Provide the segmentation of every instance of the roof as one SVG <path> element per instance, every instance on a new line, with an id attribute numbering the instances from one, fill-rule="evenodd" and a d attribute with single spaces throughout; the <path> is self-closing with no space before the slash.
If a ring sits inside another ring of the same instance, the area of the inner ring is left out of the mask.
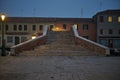
<path id="1" fill-rule="evenodd" d="M 104 14 L 111 15 L 120 15 L 120 9 L 116 9 L 118 10 L 108 10 L 102 11 L 97 13 L 96 15 L 106 15 Z"/>
<path id="2" fill-rule="evenodd" d="M 8 22 L 39 22 L 37 23 L 42 22 L 92 22 L 93 21 L 92 18 L 57 18 L 43 17 L 9 17 L 5 20 Z"/>

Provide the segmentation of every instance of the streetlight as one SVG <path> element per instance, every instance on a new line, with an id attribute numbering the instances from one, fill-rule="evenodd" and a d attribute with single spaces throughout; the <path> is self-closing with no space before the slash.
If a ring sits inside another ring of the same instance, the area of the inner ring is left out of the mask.
<path id="1" fill-rule="evenodd" d="M 5 20 L 5 16 L 6 17 L 4 13 L 3 12 L 0 16 L 2 21 L 2 51 L 1 56 L 6 56 L 5 49 L 5 45 L 4 32 L 4 24 L 3 24 Z"/>

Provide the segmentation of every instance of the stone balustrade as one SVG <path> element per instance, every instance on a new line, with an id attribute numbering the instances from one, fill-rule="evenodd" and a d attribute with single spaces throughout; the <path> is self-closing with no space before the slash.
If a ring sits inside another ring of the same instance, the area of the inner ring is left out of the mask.
<path id="1" fill-rule="evenodd" d="M 47 24 L 46 26 L 44 26 L 43 34 L 42 35 L 35 38 L 36 39 L 31 39 L 22 43 L 19 44 L 11 47 L 11 54 L 13 54 L 14 55 L 27 50 L 31 50 L 35 48 L 35 47 L 46 43 L 46 36 L 48 28 Z"/>
<path id="2" fill-rule="evenodd" d="M 76 45 L 80 45 L 87 49 L 95 52 L 99 54 L 97 55 L 110 55 L 110 49 L 109 48 L 97 43 L 87 39 L 80 36 L 79 35 L 77 31 L 73 25 L 72 28 L 75 38 L 75 43 Z"/>

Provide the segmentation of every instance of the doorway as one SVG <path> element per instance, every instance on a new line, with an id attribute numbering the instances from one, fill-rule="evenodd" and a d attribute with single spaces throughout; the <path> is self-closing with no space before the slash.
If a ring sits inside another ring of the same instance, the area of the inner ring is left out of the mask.
<path id="1" fill-rule="evenodd" d="M 114 40 L 110 39 L 108 41 L 108 47 L 113 48 L 113 41 Z"/>
<path id="2" fill-rule="evenodd" d="M 52 31 L 54 27 L 53 25 L 50 25 L 49 30 Z"/>
<path id="3" fill-rule="evenodd" d="M 19 44 L 20 42 L 19 36 L 18 38 L 16 35 L 15 40 L 15 45 Z"/>

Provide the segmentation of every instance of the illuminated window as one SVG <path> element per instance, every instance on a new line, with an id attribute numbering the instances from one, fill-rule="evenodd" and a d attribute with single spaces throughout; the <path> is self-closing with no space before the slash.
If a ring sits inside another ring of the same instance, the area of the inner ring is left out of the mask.
<path id="1" fill-rule="evenodd" d="M 120 22 L 120 15 L 118 18 L 118 22 Z"/>
<path id="2" fill-rule="evenodd" d="M 112 22 L 112 16 L 108 16 L 108 22 Z"/>

